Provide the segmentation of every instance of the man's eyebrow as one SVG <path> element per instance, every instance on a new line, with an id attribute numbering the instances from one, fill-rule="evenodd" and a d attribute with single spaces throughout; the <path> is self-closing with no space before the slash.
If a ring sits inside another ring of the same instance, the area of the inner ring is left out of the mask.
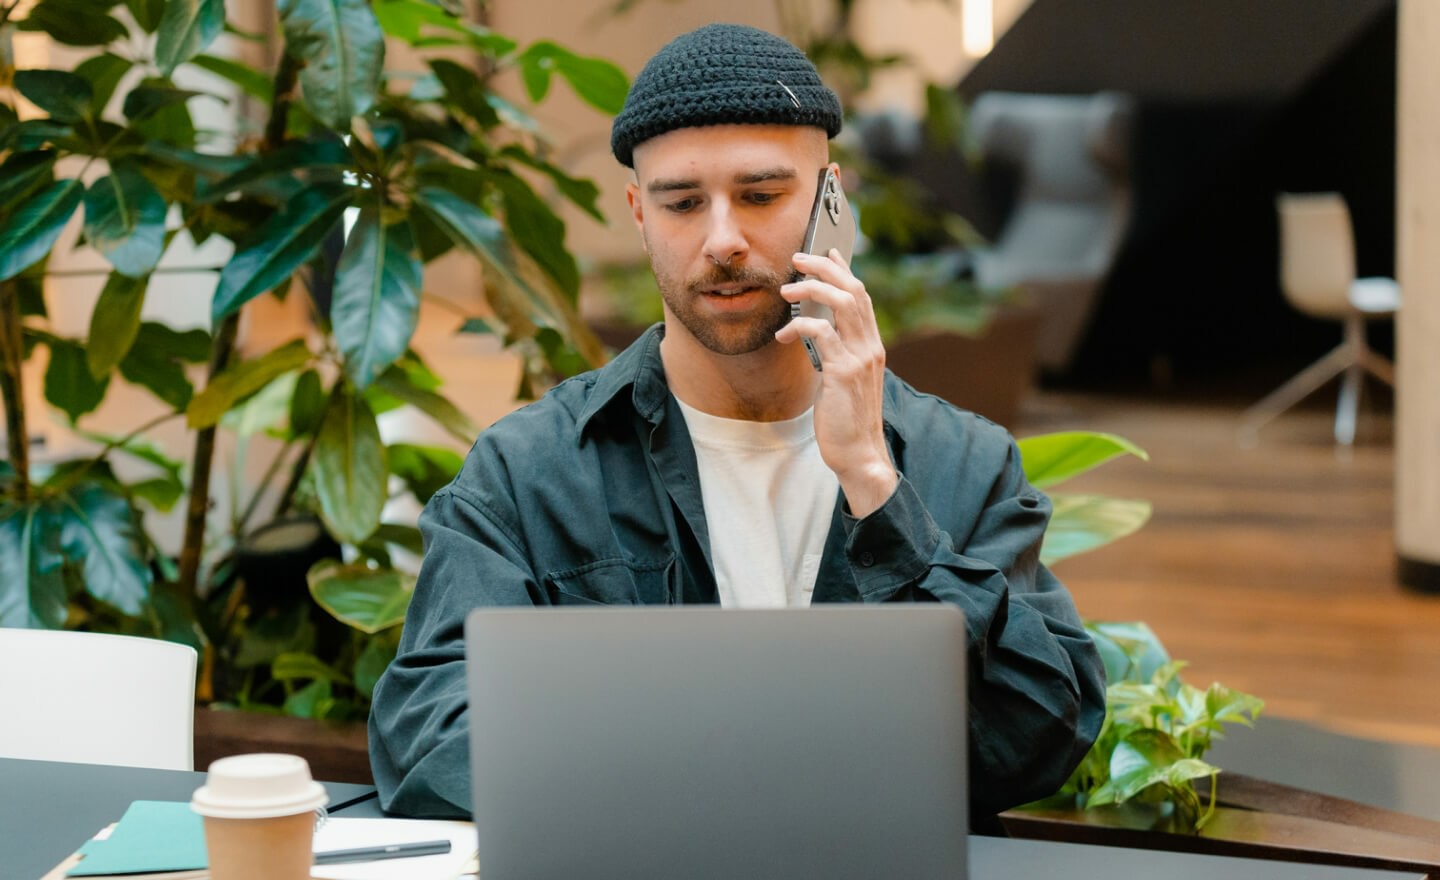
<path id="1" fill-rule="evenodd" d="M 736 184 L 747 185 L 775 181 L 791 180 L 798 177 L 798 172 L 793 167 L 778 166 L 776 167 L 741 173 L 736 176 L 735 180 Z"/>
<path id="2" fill-rule="evenodd" d="M 697 189 L 701 187 L 699 181 L 694 179 L 662 179 L 651 180 L 646 186 L 647 191 L 653 193 L 659 193 L 675 191 Z"/>
<path id="3" fill-rule="evenodd" d="M 736 175 L 733 181 L 739 185 L 750 185 L 767 182 L 792 180 L 798 177 L 797 169 L 786 166 L 775 167 L 743 172 Z M 700 189 L 702 184 L 698 179 L 684 178 L 660 178 L 646 183 L 646 190 L 651 193 L 659 193 Z"/>

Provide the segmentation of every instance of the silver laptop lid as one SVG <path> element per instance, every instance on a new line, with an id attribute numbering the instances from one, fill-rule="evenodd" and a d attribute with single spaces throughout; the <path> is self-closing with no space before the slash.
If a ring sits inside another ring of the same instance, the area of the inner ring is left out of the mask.
<path id="1" fill-rule="evenodd" d="M 966 877 L 967 785 L 964 618 L 953 605 L 853 606 L 744 611 L 714 608 L 480 609 L 468 615 L 466 632 L 474 810 L 483 880 L 536 880 L 579 876 L 601 880 L 781 878 L 961 880 Z"/>

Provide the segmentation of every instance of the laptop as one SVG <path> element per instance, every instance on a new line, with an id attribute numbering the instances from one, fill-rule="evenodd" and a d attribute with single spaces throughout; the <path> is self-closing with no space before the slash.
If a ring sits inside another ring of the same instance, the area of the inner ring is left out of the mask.
<path id="1" fill-rule="evenodd" d="M 777 878 L 963 880 L 967 875 L 967 770 L 964 617 L 954 605 L 840 606 L 768 610 L 725 610 L 709 607 L 479 609 L 465 621 L 474 812 L 483 880 L 533 880 L 580 877 L 590 880 L 727 880 Z"/>

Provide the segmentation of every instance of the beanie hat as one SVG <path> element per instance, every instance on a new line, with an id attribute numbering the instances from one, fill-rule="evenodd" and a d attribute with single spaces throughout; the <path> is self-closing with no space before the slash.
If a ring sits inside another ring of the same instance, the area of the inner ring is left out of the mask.
<path id="1" fill-rule="evenodd" d="M 633 168 L 633 148 L 646 140 L 679 128 L 725 124 L 775 124 L 820 127 L 832 138 L 841 131 L 842 113 L 837 95 L 822 82 L 814 65 L 800 50 L 782 38 L 756 28 L 732 24 L 710 24 L 676 38 L 654 55 L 634 80 L 623 107 L 612 126 L 611 151 L 622 164 Z"/>

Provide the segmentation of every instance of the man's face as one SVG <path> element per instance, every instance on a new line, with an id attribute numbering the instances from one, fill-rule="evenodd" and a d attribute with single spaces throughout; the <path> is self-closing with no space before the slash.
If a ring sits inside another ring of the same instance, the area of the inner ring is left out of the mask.
<path id="1" fill-rule="evenodd" d="M 789 304 L 779 296 L 778 288 L 796 276 L 790 258 L 802 244 L 820 170 L 826 164 L 828 149 L 826 134 L 818 128 L 776 125 L 724 125 L 678 129 L 642 143 L 634 152 L 636 180 L 626 191 L 666 307 L 668 334 L 685 333 L 708 350 L 725 355 L 748 354 L 774 342 L 774 333 L 789 320 Z"/>

